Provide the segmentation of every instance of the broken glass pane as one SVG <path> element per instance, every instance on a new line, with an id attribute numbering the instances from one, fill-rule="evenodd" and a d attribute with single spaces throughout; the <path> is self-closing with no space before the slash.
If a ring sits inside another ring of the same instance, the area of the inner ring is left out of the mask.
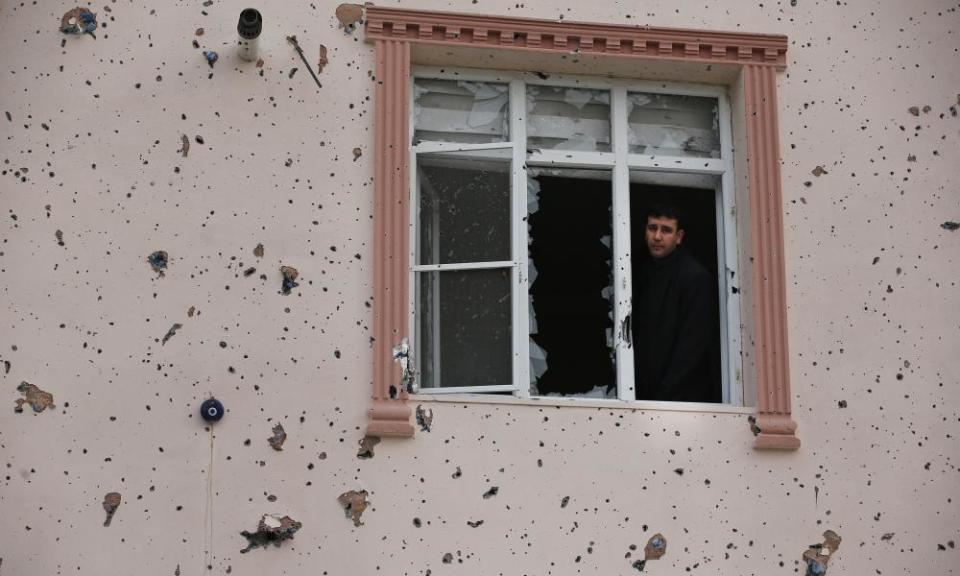
<path id="1" fill-rule="evenodd" d="M 508 109 L 509 97 L 508 84 L 457 80 L 444 80 L 416 78 L 414 82 L 414 142 L 429 141 L 468 143 L 481 143 L 508 141 Z"/>
<path id="2" fill-rule="evenodd" d="M 612 214 L 611 175 L 609 171 L 544 169 L 531 173 L 528 183 L 528 259 L 530 358 L 531 394 L 610 398 L 617 398 L 613 333 Z"/>
<path id="3" fill-rule="evenodd" d="M 628 93 L 628 133 L 629 152 L 639 154 L 707 158 L 720 158 L 718 103 L 715 97 L 707 97 L 650 93 Z"/>
<path id="4" fill-rule="evenodd" d="M 540 86 L 527 86 L 527 108 L 528 114 L 527 133 L 529 149 L 554 149 L 584 151 L 611 151 L 610 106 L 609 91 L 564 87 Z"/>
<path id="5" fill-rule="evenodd" d="M 418 343 L 422 388 L 508 385 L 512 384 L 511 287 L 511 268 L 477 270 L 429 272 L 418 273 L 419 329 Z"/>
<path id="6" fill-rule="evenodd" d="M 439 264 L 511 260 L 510 231 L 511 149 L 487 150 L 419 154 L 417 158 L 419 193 L 419 231 L 418 264 Z"/>

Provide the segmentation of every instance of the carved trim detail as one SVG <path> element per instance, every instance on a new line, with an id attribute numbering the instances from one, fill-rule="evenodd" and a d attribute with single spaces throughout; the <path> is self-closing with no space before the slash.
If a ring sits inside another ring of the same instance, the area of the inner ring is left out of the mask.
<path id="1" fill-rule="evenodd" d="M 760 430 L 756 444 L 756 448 L 797 449 L 801 443 L 795 435 L 796 425 L 791 418 L 789 359 L 787 341 L 786 295 L 781 182 L 779 159 L 779 136 L 775 68 L 748 64 L 743 70 L 747 136 L 747 167 L 751 218 L 750 227 L 753 261 L 752 293 L 756 328 L 755 350 L 757 377 L 757 425 Z"/>
<path id="2" fill-rule="evenodd" d="M 366 10 L 366 40 L 371 41 L 386 39 L 446 45 L 469 45 L 552 52 L 610 53 L 648 58 L 711 62 L 747 63 L 784 69 L 786 65 L 787 37 L 782 35 L 729 32 L 585 23 L 573 23 L 534 19 L 424 11 L 368 6 Z"/>
<path id="3" fill-rule="evenodd" d="M 374 221 L 374 352 L 373 401 L 367 435 L 412 437 L 415 429 L 409 422 L 411 411 L 406 402 L 406 392 L 401 384 L 401 371 L 393 356 L 393 348 L 408 332 L 408 279 L 408 158 L 410 58 L 410 42 L 387 39 L 376 40 L 375 134 Z"/>

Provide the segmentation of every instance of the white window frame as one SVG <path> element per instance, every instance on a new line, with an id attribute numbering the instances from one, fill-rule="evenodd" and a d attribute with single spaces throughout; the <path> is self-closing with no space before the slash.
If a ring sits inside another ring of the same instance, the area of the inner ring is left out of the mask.
<path id="1" fill-rule="evenodd" d="M 610 398 L 535 396 L 530 395 L 528 285 L 527 166 L 536 167 L 610 169 L 612 174 L 613 234 L 612 273 L 614 277 L 614 347 L 616 356 L 617 394 L 620 403 L 650 403 L 634 400 L 633 343 L 623 335 L 624 320 L 632 311 L 632 286 L 630 222 L 630 181 L 671 182 L 675 185 L 711 188 L 715 191 L 722 386 L 722 405 L 744 406 L 742 367 L 741 296 L 732 289 L 731 278 L 739 283 L 737 214 L 735 200 L 731 113 L 727 87 L 673 82 L 659 82 L 558 74 L 545 78 L 531 73 L 414 66 L 411 77 L 502 83 L 509 84 L 509 139 L 503 142 L 480 144 L 413 142 L 415 97 L 411 81 L 410 132 L 410 259 L 409 276 L 411 349 L 416 358 L 421 327 L 417 319 L 418 305 L 417 274 L 426 271 L 511 267 L 512 382 L 501 386 L 469 386 L 417 389 L 417 393 L 426 395 L 477 394 L 511 391 L 516 398 L 557 400 L 583 404 L 610 403 Z M 434 152 L 478 151 L 487 149 L 511 149 L 511 261 L 488 263 L 419 265 L 417 257 L 419 212 L 418 154 Z M 627 93 L 642 92 L 711 97 L 718 99 L 720 158 L 685 158 L 628 153 Z M 526 154 L 526 84 L 610 90 L 612 152 L 541 150 Z"/>

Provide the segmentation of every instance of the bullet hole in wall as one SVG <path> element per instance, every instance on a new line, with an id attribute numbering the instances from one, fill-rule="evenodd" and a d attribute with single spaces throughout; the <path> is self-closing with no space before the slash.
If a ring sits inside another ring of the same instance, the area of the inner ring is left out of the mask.
<path id="1" fill-rule="evenodd" d="M 248 540 L 248 546 L 239 552 L 244 553 L 259 547 L 267 548 L 272 544 L 278 548 L 284 540 L 292 539 L 297 531 L 302 527 L 301 523 L 294 520 L 288 516 L 263 515 L 259 521 L 257 531 L 252 533 L 245 530 L 239 533 Z"/>
<path id="2" fill-rule="evenodd" d="M 276 451 L 282 451 L 283 445 L 287 438 L 287 435 L 282 425 L 279 423 L 272 428 L 272 436 L 268 438 L 269 445 Z"/>

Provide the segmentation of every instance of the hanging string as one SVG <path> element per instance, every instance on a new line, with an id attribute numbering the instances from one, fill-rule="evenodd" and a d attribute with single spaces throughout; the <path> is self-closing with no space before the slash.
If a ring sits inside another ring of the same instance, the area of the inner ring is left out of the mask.
<path id="1" fill-rule="evenodd" d="M 203 574 L 212 569 L 213 549 L 214 513 L 213 512 L 213 477 L 214 455 L 214 435 L 213 426 L 209 424 L 209 459 L 207 471 L 207 483 L 206 498 L 204 520 L 204 546 L 205 552 L 204 561 Z"/>

